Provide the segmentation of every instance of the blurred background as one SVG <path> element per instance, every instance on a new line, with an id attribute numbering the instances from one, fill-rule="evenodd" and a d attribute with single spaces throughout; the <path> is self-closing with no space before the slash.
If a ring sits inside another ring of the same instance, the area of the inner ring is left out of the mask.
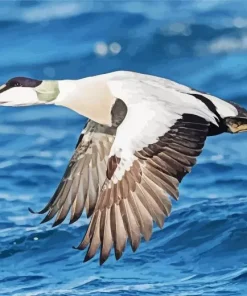
<path id="1" fill-rule="evenodd" d="M 114 255 L 100 268 L 97 257 L 85 264 L 81 263 L 85 254 L 71 248 L 79 243 L 87 227 L 88 220 L 84 217 L 70 227 L 66 223 L 52 230 L 51 223 L 38 225 L 42 218 L 28 213 L 28 207 L 38 210 L 42 208 L 56 189 L 74 149 L 78 137 L 85 123 L 85 119 L 62 107 L 38 106 L 39 107 L 13 108 L 1 107 L 0 112 L 0 295 L 8 296 L 45 295 L 128 295 L 171 295 L 175 296 L 212 295 L 246 295 L 247 265 L 247 135 L 223 135 L 208 139 L 205 149 L 192 173 L 186 177 L 180 188 L 180 201 L 174 204 L 172 215 L 167 221 L 163 230 L 156 229 L 149 243 L 142 243 L 134 255 L 128 247 L 120 261 L 115 262 Z M 15 76 L 28 76 L 41 79 L 75 79 L 117 70 L 131 70 L 165 77 L 229 100 L 234 100 L 247 108 L 247 2 L 243 0 L 220 0 L 92 1 L 0 1 L 0 84 Z"/>

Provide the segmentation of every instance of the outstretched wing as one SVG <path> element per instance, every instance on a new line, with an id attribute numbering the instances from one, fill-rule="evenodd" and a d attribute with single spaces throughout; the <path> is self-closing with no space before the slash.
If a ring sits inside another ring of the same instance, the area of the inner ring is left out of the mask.
<path id="1" fill-rule="evenodd" d="M 107 170 L 107 177 L 99 197 L 87 231 L 78 249 L 88 248 L 85 261 L 91 259 L 100 247 L 100 261 L 102 265 L 109 256 L 111 248 L 114 247 L 116 260 L 121 257 L 128 238 L 134 252 L 138 248 L 141 236 L 146 240 L 150 239 L 154 220 L 159 227 L 163 227 L 164 219 L 170 214 L 171 208 L 170 196 L 178 200 L 178 185 L 196 162 L 196 158 L 201 152 L 208 133 L 209 125 L 213 124 L 217 126 L 216 115 L 200 100 L 187 93 L 181 93 L 179 89 L 167 86 L 164 80 L 141 75 L 132 74 L 128 77 L 114 77 L 108 84 L 114 96 L 122 99 L 128 108 L 126 117 L 118 128 L 108 161 Z"/>
<path id="2" fill-rule="evenodd" d="M 209 121 L 202 117 L 187 113 L 181 114 L 170 111 L 158 104 L 147 104 L 143 102 L 141 106 L 135 105 L 129 106 L 127 115 L 117 132 L 116 138 L 112 147 L 107 167 L 107 180 L 103 187 L 93 213 L 90 224 L 84 238 L 77 249 L 88 248 L 85 261 L 90 260 L 96 253 L 101 245 L 100 258 L 100 264 L 104 263 L 109 256 L 112 245 L 115 250 L 115 256 L 118 260 L 124 251 L 127 239 L 129 239 L 133 252 L 138 248 L 142 235 L 148 241 L 151 235 L 154 220 L 159 227 L 163 227 L 164 219 L 170 214 L 171 206 L 169 195 L 178 200 L 178 184 L 196 162 L 196 158 L 201 152 L 208 133 Z"/>
<path id="3" fill-rule="evenodd" d="M 70 224 L 79 219 L 85 207 L 88 218 L 93 213 L 98 196 L 105 179 L 106 174 L 108 157 L 116 132 L 116 126 L 108 127 L 101 125 L 93 121 L 89 120 L 87 124 L 79 138 L 75 151 L 71 159 L 63 177 L 55 193 L 46 206 L 40 211 L 37 213 L 42 214 L 47 213 L 42 222 L 50 221 L 56 214 L 56 218 L 53 227 L 63 222 L 71 208 Z"/>

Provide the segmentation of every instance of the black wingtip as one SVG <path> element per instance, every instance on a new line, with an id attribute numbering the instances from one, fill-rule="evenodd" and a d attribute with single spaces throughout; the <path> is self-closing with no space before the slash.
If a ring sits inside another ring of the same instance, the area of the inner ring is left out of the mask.
<path id="1" fill-rule="evenodd" d="M 87 255 L 84 257 L 83 263 L 85 263 L 91 259 L 93 257 L 91 257 Z"/>
<path id="2" fill-rule="evenodd" d="M 87 248 L 87 244 L 86 246 L 80 243 L 76 248 L 78 250 L 85 250 Z"/>
<path id="3" fill-rule="evenodd" d="M 119 251 L 115 250 L 115 256 L 116 260 L 119 260 L 122 256 L 123 252 L 121 251 Z"/>
<path id="4" fill-rule="evenodd" d="M 48 222 L 50 220 L 49 216 L 47 216 L 39 223 L 42 224 Z"/>
<path id="5" fill-rule="evenodd" d="M 85 250 L 88 246 L 89 243 L 86 239 L 85 241 L 85 236 L 84 238 L 79 244 L 76 248 L 76 249 L 81 250 Z"/>
<path id="6" fill-rule="evenodd" d="M 45 208 L 40 211 L 35 211 L 29 207 L 28 206 L 28 211 L 33 214 L 43 214 L 47 212 L 48 210 L 49 209 L 45 207 Z"/>
<path id="7" fill-rule="evenodd" d="M 73 246 L 72 248 L 77 250 L 81 250 L 80 251 L 85 249 L 87 247 L 84 247 L 83 249 L 82 244 L 81 242 L 78 246 Z"/>
<path id="8" fill-rule="evenodd" d="M 101 267 L 105 262 L 106 262 L 109 257 L 109 255 L 107 256 L 100 256 L 100 261 L 99 262 Z"/>
<path id="9" fill-rule="evenodd" d="M 28 206 L 28 211 L 33 214 L 37 214 L 38 213 L 34 211 L 29 207 Z"/>
<path id="10" fill-rule="evenodd" d="M 57 220 L 53 223 L 52 228 L 56 227 L 57 226 L 62 223 L 64 219 L 59 219 Z"/>
<path id="11" fill-rule="evenodd" d="M 72 224 L 76 222 L 80 217 L 80 215 L 74 215 L 72 219 L 70 219 L 69 224 Z"/>

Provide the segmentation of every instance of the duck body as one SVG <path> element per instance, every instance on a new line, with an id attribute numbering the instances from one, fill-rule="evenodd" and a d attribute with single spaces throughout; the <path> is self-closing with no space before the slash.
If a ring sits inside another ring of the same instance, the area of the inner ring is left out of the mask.
<path id="1" fill-rule="evenodd" d="M 77 221 L 85 208 L 87 216 L 91 218 L 88 229 L 78 249 L 87 249 L 85 261 L 91 259 L 100 247 L 100 264 L 104 263 L 110 255 L 110 251 L 114 247 L 116 259 L 121 258 L 128 238 L 134 252 L 138 247 L 142 236 L 146 240 L 150 239 L 154 221 L 160 227 L 164 225 L 164 220 L 171 212 L 171 198 L 178 200 L 178 185 L 186 174 L 190 172 L 202 150 L 207 137 L 225 132 L 235 133 L 247 131 L 247 111 L 233 102 L 229 102 L 166 79 L 154 76 L 125 71 L 120 71 L 77 80 L 43 81 L 27 78 L 17 77 L 10 80 L 0 88 L 0 105 L 9 106 L 19 106 L 37 104 L 54 104 L 67 107 L 89 119 L 80 136 L 74 153 L 58 188 L 46 206 L 38 214 L 46 214 L 43 223 L 55 218 L 54 226 L 60 225 L 70 212 L 70 223 Z"/>

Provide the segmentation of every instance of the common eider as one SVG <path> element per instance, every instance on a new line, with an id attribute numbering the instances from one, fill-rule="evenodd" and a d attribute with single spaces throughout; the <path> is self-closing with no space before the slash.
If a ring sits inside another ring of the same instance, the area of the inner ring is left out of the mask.
<path id="1" fill-rule="evenodd" d="M 37 213 L 46 215 L 42 222 L 46 222 L 55 217 L 54 226 L 60 225 L 70 211 L 70 223 L 77 221 L 85 208 L 87 216 L 91 218 L 86 234 L 77 248 L 81 250 L 88 248 L 84 261 L 91 259 L 100 247 L 100 265 L 106 261 L 113 246 L 117 260 L 122 256 L 128 238 L 133 251 L 138 248 L 142 235 L 147 242 L 152 235 L 153 221 L 161 228 L 165 218 L 171 213 L 171 197 L 178 201 L 178 185 L 186 174 L 190 172 L 202 150 L 207 137 L 227 132 L 234 133 L 247 131 L 247 111 L 233 102 L 229 102 L 166 79 L 154 76 L 124 71 L 110 73 L 76 80 L 45 81 L 22 77 L 13 78 L 0 87 L 0 106 L 22 106 L 40 104 L 52 104 L 66 106 L 89 119 L 80 136 L 73 155 L 58 188 L 46 206 Z"/>

